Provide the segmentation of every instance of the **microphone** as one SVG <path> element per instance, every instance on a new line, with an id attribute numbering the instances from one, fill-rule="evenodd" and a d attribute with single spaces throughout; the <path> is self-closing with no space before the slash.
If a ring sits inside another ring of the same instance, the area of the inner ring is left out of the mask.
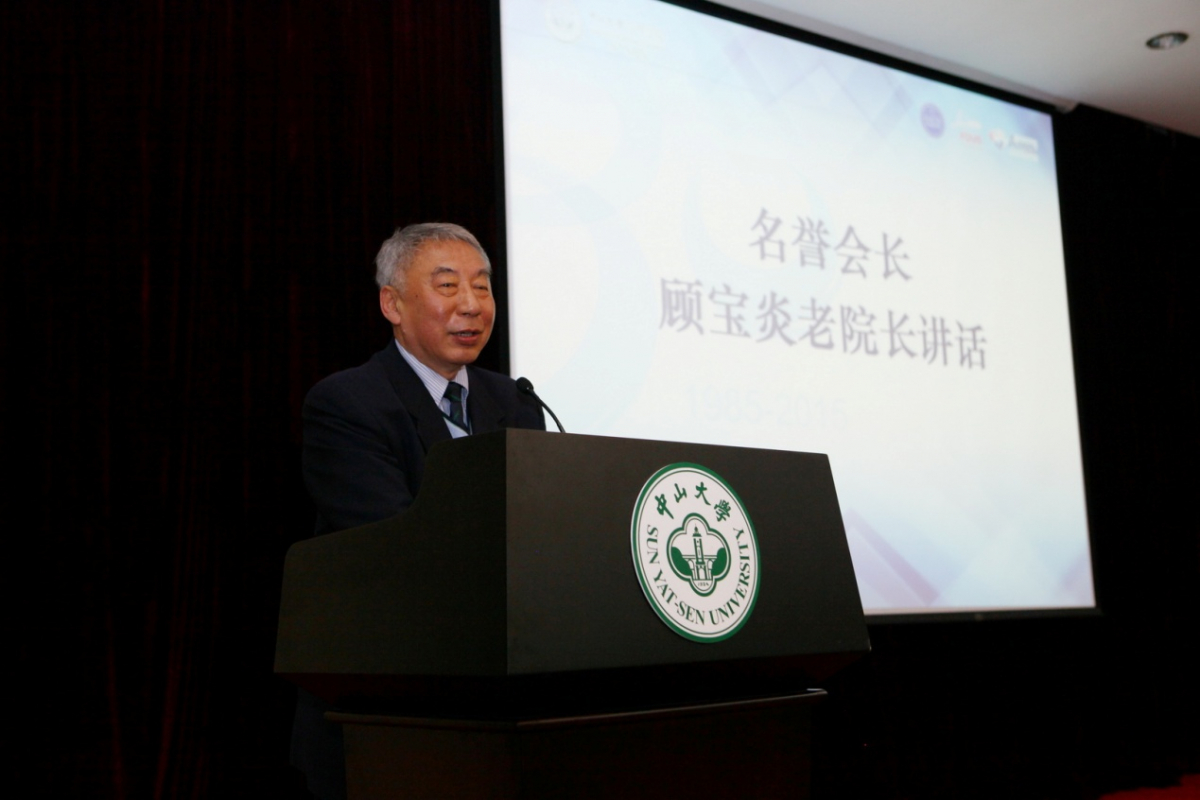
<path id="1" fill-rule="evenodd" d="M 560 432 L 565 433 L 565 430 L 557 417 L 545 402 L 537 395 L 531 382 L 526 377 L 521 377 L 516 380 L 516 385 L 519 391 L 535 399 L 541 407 L 550 414 L 557 426 Z"/>

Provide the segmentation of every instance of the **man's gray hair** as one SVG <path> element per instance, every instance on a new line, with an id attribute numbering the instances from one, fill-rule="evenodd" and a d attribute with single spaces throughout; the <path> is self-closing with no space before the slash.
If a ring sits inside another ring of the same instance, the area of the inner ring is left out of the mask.
<path id="1" fill-rule="evenodd" d="M 403 290 L 406 273 L 421 246 L 430 241 L 458 241 L 468 244 L 478 252 L 489 274 L 491 270 L 489 258 L 475 236 L 461 226 L 451 223 L 431 222 L 410 225 L 396 229 L 392 236 L 383 243 L 376 257 L 376 282 L 381 289 L 389 284 Z"/>

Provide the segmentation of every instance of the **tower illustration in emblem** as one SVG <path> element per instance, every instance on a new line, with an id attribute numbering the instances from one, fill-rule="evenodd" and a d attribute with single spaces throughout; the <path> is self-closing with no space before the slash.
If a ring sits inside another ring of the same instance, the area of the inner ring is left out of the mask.
<path id="1" fill-rule="evenodd" d="M 672 532 L 668 540 L 669 561 L 673 572 L 688 582 L 698 595 L 705 596 L 711 594 L 718 582 L 729 573 L 729 551 L 724 536 L 710 527 L 704 517 L 693 512 L 685 518 L 681 527 Z M 691 553 L 684 551 L 690 546 Z"/>

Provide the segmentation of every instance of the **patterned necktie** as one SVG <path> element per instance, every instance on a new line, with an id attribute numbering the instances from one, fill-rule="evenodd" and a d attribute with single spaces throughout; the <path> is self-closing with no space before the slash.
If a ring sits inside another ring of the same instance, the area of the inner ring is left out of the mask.
<path id="1" fill-rule="evenodd" d="M 468 423 L 465 417 L 464 411 L 463 398 L 464 387 L 456 382 L 449 382 L 445 390 L 444 396 L 449 402 L 450 412 L 447 416 L 450 421 L 461 429 L 469 433 Z"/>

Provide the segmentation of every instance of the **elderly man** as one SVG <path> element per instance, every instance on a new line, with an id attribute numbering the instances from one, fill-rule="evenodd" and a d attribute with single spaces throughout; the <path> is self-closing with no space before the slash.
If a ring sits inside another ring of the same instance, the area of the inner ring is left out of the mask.
<path id="1" fill-rule="evenodd" d="M 324 378 L 308 393 L 303 410 L 303 470 L 306 487 L 317 508 L 316 534 L 324 534 L 385 519 L 407 510 L 419 490 L 427 451 L 439 441 L 511 427 L 545 429 L 545 422 L 538 402 L 520 393 L 509 377 L 470 366 L 490 338 L 495 315 L 489 259 L 475 237 L 461 226 L 445 223 L 424 223 L 398 229 L 382 246 L 376 259 L 380 309 L 392 327 L 394 338 L 365 364 Z M 293 733 L 292 763 L 306 773 L 311 791 L 324 800 L 345 796 L 340 729 L 323 720 L 324 706 L 315 698 L 301 691 Z"/>

